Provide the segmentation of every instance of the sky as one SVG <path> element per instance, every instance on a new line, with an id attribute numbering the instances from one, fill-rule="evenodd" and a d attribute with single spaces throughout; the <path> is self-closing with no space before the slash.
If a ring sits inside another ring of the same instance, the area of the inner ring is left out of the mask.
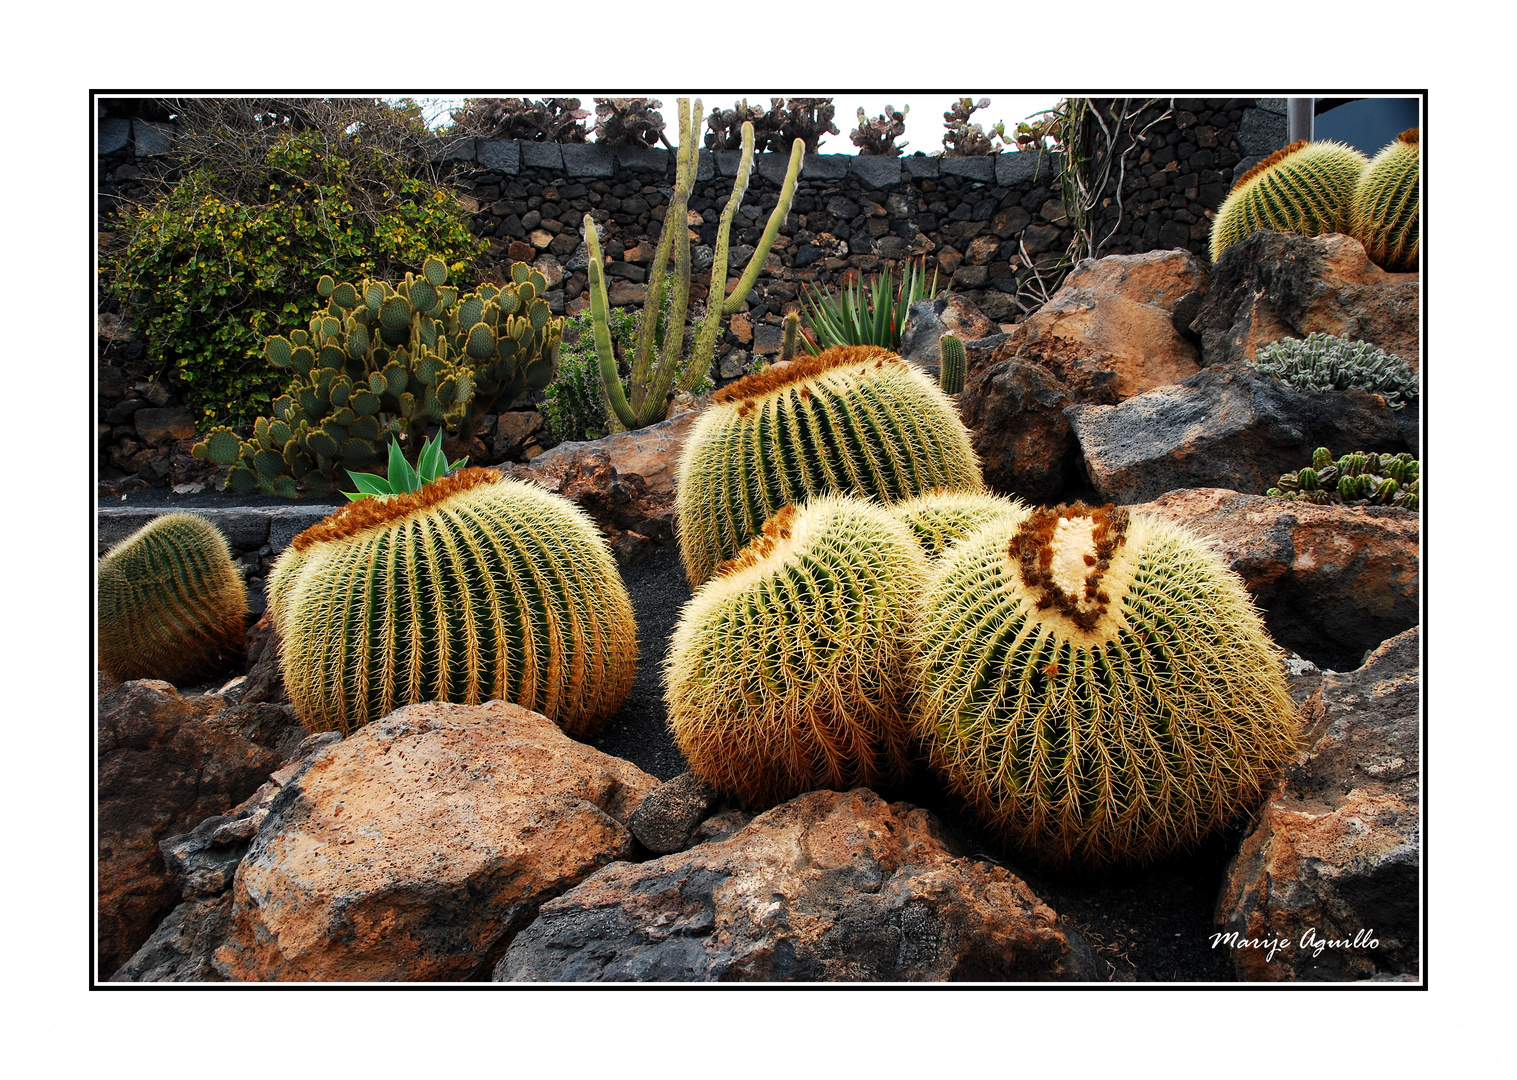
<path id="1" fill-rule="evenodd" d="M 896 143 L 908 152 L 937 153 L 942 151 L 943 114 L 959 97 L 990 98 L 990 106 L 974 112 L 970 120 L 987 130 L 998 121 L 1003 121 L 1009 139 L 1018 123 L 1033 114 L 1054 107 L 1060 95 L 1021 95 L 971 91 L 955 94 L 907 92 L 887 95 L 832 93 L 835 109 L 833 121 L 841 133 L 822 137 L 818 152 L 838 154 L 858 153 L 848 134 L 857 125 L 856 110 L 862 106 L 870 119 L 883 113 L 887 102 L 899 113 L 908 105 L 905 134 Z M 764 90 L 730 91 L 635 91 L 629 93 L 660 99 L 668 140 L 677 145 L 677 97 L 701 98 L 703 114 L 709 115 L 713 107 L 731 108 L 736 101 L 746 98 L 750 104 L 759 104 L 768 110 L 772 96 L 791 96 L 785 91 Z M 437 126 L 447 123 L 450 109 L 462 104 L 463 97 L 418 97 L 430 124 Z M 540 97 L 565 96 L 580 97 L 583 108 L 592 113 L 586 126 L 593 126 L 593 98 L 613 95 L 604 91 L 531 92 L 517 91 L 512 96 Z"/>

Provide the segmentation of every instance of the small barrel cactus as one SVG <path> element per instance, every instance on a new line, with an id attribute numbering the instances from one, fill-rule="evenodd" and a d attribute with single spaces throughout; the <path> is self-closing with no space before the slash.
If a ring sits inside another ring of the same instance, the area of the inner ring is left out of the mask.
<path id="1" fill-rule="evenodd" d="M 1417 375 L 1404 360 L 1372 345 L 1318 332 L 1309 334 L 1305 339 L 1281 338 L 1259 349 L 1249 365 L 1260 372 L 1288 383 L 1296 389 L 1317 392 L 1356 390 L 1381 394 L 1391 409 L 1400 409 L 1420 395 Z"/>
<path id="2" fill-rule="evenodd" d="M 231 559 L 228 544 L 220 531 L 201 517 L 183 512 L 161 515 L 112 548 L 98 564 L 98 622 L 100 667 L 115 681 L 155 677 L 181 686 L 223 671 L 243 657 L 247 607 L 245 587 Z"/>
<path id="3" fill-rule="evenodd" d="M 1406 452 L 1394 455 L 1362 452 L 1355 452 L 1334 459 L 1327 447 L 1320 447 L 1314 452 L 1312 465 L 1295 472 L 1283 473 L 1276 484 L 1264 493 L 1270 497 L 1307 501 L 1315 504 L 1372 505 L 1393 505 L 1417 512 L 1420 505 L 1420 463 Z"/>
<path id="4" fill-rule="evenodd" d="M 268 605 L 282 640 L 280 660 L 291 701 L 306 729 L 350 731 L 405 705 L 429 700 L 471 704 L 500 698 L 550 716 L 573 738 L 588 737 L 619 708 L 635 676 L 636 632 L 630 601 L 606 543 L 587 516 L 567 500 L 526 483 L 503 479 L 494 471 L 474 467 L 407 494 L 358 500 L 296 537 L 271 574 Z"/>
<path id="5" fill-rule="evenodd" d="M 906 701 L 911 687 L 908 615 L 925 578 L 924 556 L 906 527 L 878 505 L 847 496 L 825 495 L 775 514 L 751 543 L 698 590 L 682 611 L 665 664 L 665 695 L 675 739 L 696 777 L 727 795 L 755 806 L 769 806 L 813 789 L 875 786 L 905 772 L 909 757 Z"/>
<path id="6" fill-rule="evenodd" d="M 991 520 L 1009 515 L 1019 521 L 1030 511 L 1021 501 L 985 492 L 967 492 L 938 489 L 915 498 L 892 506 L 891 511 L 911 529 L 929 559 L 936 559 L 953 543 L 966 537 Z"/>
<path id="7" fill-rule="evenodd" d="M 1051 864 L 1143 862 L 1188 845 L 1255 804 L 1294 751 L 1297 716 L 1277 657 L 1240 579 L 1189 532 L 1154 517 L 1076 504 L 998 517 L 949 550 L 935 565 L 916 626 L 922 674 L 916 709 L 917 732 L 935 769 L 991 828 Z"/>
<path id="8" fill-rule="evenodd" d="M 1238 179 L 1217 212 L 1211 235 L 1210 254 L 1214 263 L 1228 247 L 1263 229 L 1308 236 L 1347 231 L 1354 192 L 1367 163 L 1365 156 L 1354 148 L 1331 141 L 1312 142 L 1298 141 L 1264 159 Z"/>
<path id="9" fill-rule="evenodd" d="M 1412 128 L 1402 133 L 1371 160 L 1355 188 L 1348 233 L 1362 242 L 1370 259 L 1386 270 L 1404 272 L 1417 270 L 1420 245 L 1420 129 Z"/>
<path id="10" fill-rule="evenodd" d="M 705 582 L 720 563 L 735 556 L 779 508 L 825 492 L 851 493 L 893 504 L 938 487 L 979 492 L 984 487 L 969 435 L 951 402 L 927 376 L 887 349 L 877 346 L 836 346 L 812 357 L 744 378 L 719 391 L 690 434 L 680 460 L 676 502 L 676 525 L 687 575 L 693 587 Z"/>

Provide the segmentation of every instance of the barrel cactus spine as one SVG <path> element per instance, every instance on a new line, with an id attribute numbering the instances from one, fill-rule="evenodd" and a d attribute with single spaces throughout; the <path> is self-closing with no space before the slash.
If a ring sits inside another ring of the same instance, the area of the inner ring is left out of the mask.
<path id="1" fill-rule="evenodd" d="M 813 789 L 884 785 L 905 774 L 910 760 L 909 696 L 914 678 L 908 631 L 912 605 L 925 580 L 925 558 L 906 526 L 882 507 L 853 497 L 831 494 L 783 508 L 765 523 L 760 534 L 698 590 L 683 610 L 664 664 L 665 696 L 674 737 L 695 775 L 714 788 L 753 807 L 767 807 Z"/>
<path id="2" fill-rule="evenodd" d="M 291 700 L 308 731 L 335 729 L 346 733 L 407 704 L 428 700 L 472 704 L 493 699 L 510 700 L 553 718 L 573 738 L 587 737 L 618 709 L 632 683 L 636 658 L 636 629 L 628 596 L 605 541 L 585 513 L 566 500 L 529 484 L 501 478 L 493 469 L 467 469 L 408 494 L 357 501 L 297 536 L 276 565 L 269 583 L 269 609 L 281 637 L 280 662 Z"/>
<path id="3" fill-rule="evenodd" d="M 242 658 L 247 608 L 245 585 L 233 564 L 226 538 L 205 519 L 185 512 L 159 516 L 108 551 L 97 567 L 100 668 L 113 680 L 158 678 L 181 686 L 226 669 Z"/>
<path id="4" fill-rule="evenodd" d="M 694 588 L 708 579 L 720 563 L 734 556 L 779 508 L 827 492 L 851 493 L 893 504 L 936 488 L 979 492 L 984 486 L 969 435 L 951 402 L 928 377 L 890 351 L 878 346 L 838 346 L 791 364 L 746 377 L 715 393 L 712 405 L 694 425 L 680 458 L 676 491 L 676 527 L 687 575 Z"/>
<path id="5" fill-rule="evenodd" d="M 1333 141 L 1297 142 L 1267 157 L 1238 179 L 1217 212 L 1211 233 L 1210 256 L 1215 263 L 1227 248 L 1260 230 L 1271 230 L 1311 237 L 1333 232 L 1347 232 L 1355 188 L 1367 165 L 1367 158 L 1356 149 Z"/>
<path id="6" fill-rule="evenodd" d="M 1075 504 L 995 519 L 948 552 L 935 566 L 916 627 L 922 676 L 916 707 L 917 732 L 935 769 L 985 822 L 1012 843 L 1052 864 L 1142 863 L 1192 844 L 1256 803 L 1294 752 L 1297 718 L 1278 657 L 1240 580 L 1192 534 L 1157 517 Z"/>
<path id="7" fill-rule="evenodd" d="M 1403 132 L 1371 160 L 1355 188 L 1348 232 L 1363 244 L 1370 259 L 1385 270 L 1396 272 L 1417 271 L 1420 246 L 1420 128 L 1413 128 Z"/>
<path id="8" fill-rule="evenodd" d="M 936 489 L 923 495 L 895 505 L 891 509 L 895 516 L 910 528 L 929 559 L 937 559 L 954 543 L 968 536 L 993 519 L 1009 516 L 1019 521 L 1031 511 L 1020 500 L 985 492 L 953 491 Z"/>

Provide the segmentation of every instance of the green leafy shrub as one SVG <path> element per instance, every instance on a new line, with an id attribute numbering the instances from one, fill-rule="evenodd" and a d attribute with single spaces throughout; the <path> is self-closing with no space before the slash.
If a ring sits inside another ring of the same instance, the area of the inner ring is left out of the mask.
<path id="1" fill-rule="evenodd" d="M 304 326 L 324 303 L 314 292 L 320 276 L 352 281 L 371 275 L 392 277 L 418 268 L 429 252 L 442 258 L 456 276 L 468 276 L 486 243 L 470 233 L 467 210 L 454 193 L 429 173 L 419 120 L 373 101 L 315 104 L 291 116 L 278 113 L 267 123 L 226 111 L 187 116 L 164 193 L 154 203 L 122 212 L 119 239 L 102 264 L 105 287 L 122 302 L 124 313 L 145 337 L 150 359 L 162 373 L 177 372 L 192 411 L 210 420 L 239 424 L 267 412 L 286 375 L 264 359 L 265 338 Z"/>
<path id="2" fill-rule="evenodd" d="M 907 263 L 898 286 L 888 264 L 882 275 L 872 275 L 866 288 L 857 272 L 849 272 L 835 299 L 824 287 L 813 291 L 803 283 L 803 304 L 816 336 L 804 335 L 804 347 L 813 356 L 827 348 L 840 345 L 878 345 L 893 350 L 898 350 L 911 305 L 918 300 L 935 298 L 938 292 L 936 269 L 929 282 L 925 274 L 924 260 Z"/>
<path id="3" fill-rule="evenodd" d="M 1391 409 L 1400 409 L 1419 394 L 1417 375 L 1405 361 L 1366 342 L 1357 342 L 1324 333 L 1311 333 L 1304 339 L 1283 338 L 1260 348 L 1250 366 L 1264 374 L 1277 378 L 1300 390 L 1319 392 L 1357 390 L 1381 394 Z"/>

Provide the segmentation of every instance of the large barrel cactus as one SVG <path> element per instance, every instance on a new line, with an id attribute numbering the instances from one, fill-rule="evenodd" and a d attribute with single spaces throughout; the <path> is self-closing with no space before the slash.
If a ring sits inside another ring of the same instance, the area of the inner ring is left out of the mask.
<path id="1" fill-rule="evenodd" d="M 1404 272 L 1417 270 L 1420 245 L 1420 178 L 1419 157 L 1420 129 L 1413 128 L 1403 132 L 1373 158 L 1357 184 L 1353 198 L 1349 233 L 1362 242 L 1370 259 L 1386 270 Z"/>
<path id="2" fill-rule="evenodd" d="M 112 679 L 158 678 L 181 686 L 223 670 L 242 658 L 247 608 L 245 588 L 223 535 L 205 519 L 185 512 L 161 515 L 112 548 L 97 565 L 99 666 Z"/>
<path id="3" fill-rule="evenodd" d="M 1030 510 L 1019 500 L 984 492 L 935 490 L 891 507 L 892 512 L 911 529 L 929 559 L 937 559 L 953 543 L 968 536 L 993 519 L 1009 515 L 1020 521 Z"/>
<path id="4" fill-rule="evenodd" d="M 1277 657 L 1241 581 L 1193 535 L 1158 518 L 1077 504 L 996 518 L 949 550 L 935 567 L 917 628 L 923 677 L 916 707 L 917 731 L 934 766 L 985 822 L 1015 844 L 1053 863 L 1144 862 L 1192 843 L 1257 802 L 1294 750 L 1297 718 Z"/>
<path id="5" fill-rule="evenodd" d="M 547 714 L 576 739 L 591 734 L 618 709 L 634 678 L 636 629 L 628 596 L 606 544 L 586 514 L 563 498 L 487 469 L 467 469 L 408 494 L 357 501 L 296 537 L 271 574 L 269 607 L 282 640 L 280 661 L 290 698 L 307 730 L 352 730 L 407 704 L 432 700 L 471 704 L 498 698 Z"/>
<path id="6" fill-rule="evenodd" d="M 696 776 L 721 792 L 755 806 L 769 806 L 813 789 L 876 786 L 904 772 L 909 755 L 908 697 L 912 680 L 907 628 L 912 604 L 925 579 L 924 556 L 907 528 L 884 509 L 850 496 L 826 495 L 780 511 L 764 525 L 760 535 L 694 594 L 683 610 L 665 662 L 665 693 L 673 735 Z"/>
<path id="7" fill-rule="evenodd" d="M 1211 234 L 1210 254 L 1214 263 L 1228 247 L 1263 229 L 1309 236 L 1348 231 L 1353 194 L 1368 161 L 1359 150 L 1333 141 L 1312 142 L 1298 141 L 1264 159 L 1238 179 L 1216 214 Z"/>
<path id="8" fill-rule="evenodd" d="M 721 562 L 734 556 L 779 508 L 825 492 L 850 493 L 894 503 L 936 488 L 977 491 L 984 487 L 969 435 L 951 402 L 929 378 L 890 351 L 878 346 L 837 346 L 812 357 L 745 378 L 721 390 L 691 432 L 680 461 L 676 501 L 676 525 L 687 575 L 693 587 L 706 581 Z"/>

